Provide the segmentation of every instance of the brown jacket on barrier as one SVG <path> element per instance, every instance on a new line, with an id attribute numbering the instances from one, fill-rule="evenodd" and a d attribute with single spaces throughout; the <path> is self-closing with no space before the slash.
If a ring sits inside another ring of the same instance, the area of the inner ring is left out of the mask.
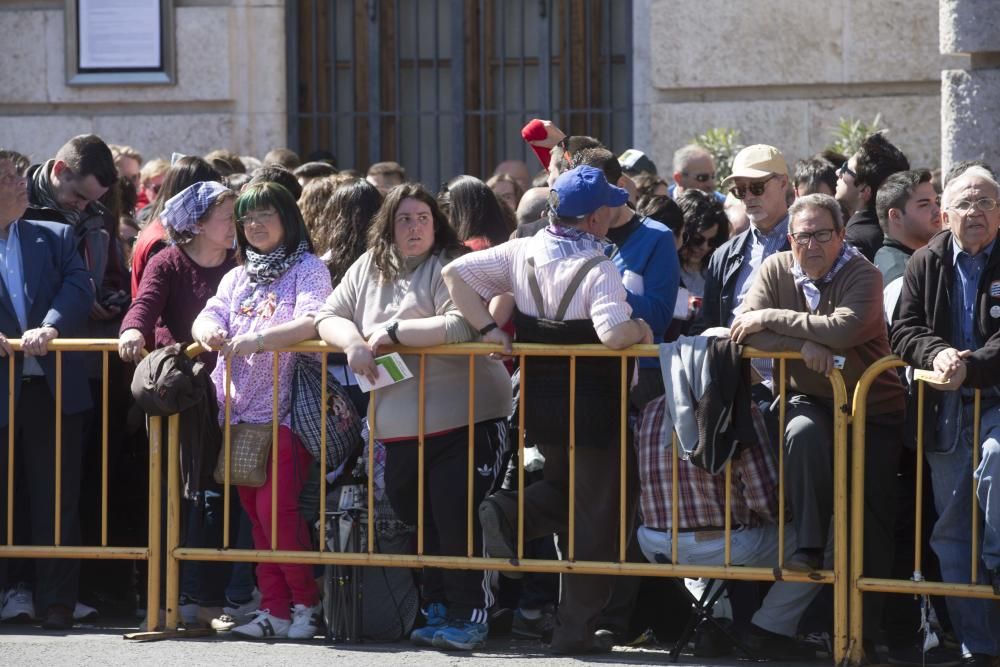
<path id="1" fill-rule="evenodd" d="M 838 272 L 831 282 L 820 287 L 820 301 L 816 313 L 810 313 L 801 290 L 796 286 L 792 272 L 792 252 L 780 252 L 764 261 L 741 307 L 742 311 L 762 311 L 766 330 L 750 335 L 744 343 L 766 351 L 799 351 L 804 341 L 809 340 L 825 346 L 846 359 L 842 372 L 850 401 L 858 379 L 872 363 L 891 353 L 882 308 L 883 285 L 880 271 L 862 256 L 852 259 Z M 868 405 L 869 415 L 903 414 L 904 406 L 903 390 L 895 371 L 887 371 L 879 376 L 872 387 Z M 788 366 L 791 387 L 797 392 L 832 401 L 832 389 L 828 379 L 808 369 L 802 361 L 789 361 Z"/>

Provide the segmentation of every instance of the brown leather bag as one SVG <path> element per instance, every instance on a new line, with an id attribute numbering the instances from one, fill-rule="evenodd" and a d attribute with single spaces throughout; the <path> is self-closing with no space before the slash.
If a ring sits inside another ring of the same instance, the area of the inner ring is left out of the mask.
<path id="1" fill-rule="evenodd" d="M 267 479 L 267 463 L 272 444 L 272 424 L 240 424 L 231 425 L 230 470 L 230 483 L 241 486 L 262 487 Z M 225 485 L 225 446 L 220 451 L 214 473 L 214 481 Z"/>

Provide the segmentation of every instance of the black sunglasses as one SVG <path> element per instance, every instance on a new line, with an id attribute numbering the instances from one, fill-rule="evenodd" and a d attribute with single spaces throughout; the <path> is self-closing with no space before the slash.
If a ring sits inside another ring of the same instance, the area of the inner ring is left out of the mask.
<path id="1" fill-rule="evenodd" d="M 845 173 L 851 175 L 853 179 L 857 179 L 857 175 L 848 165 L 848 161 L 844 161 L 843 163 L 837 171 L 837 174 L 842 177 Z"/>
<path id="2" fill-rule="evenodd" d="M 748 191 L 755 196 L 761 196 L 764 192 L 769 181 L 774 178 L 773 174 L 762 181 L 752 182 L 745 186 L 736 185 L 730 189 L 730 193 L 736 198 L 740 200 L 744 199 Z"/>

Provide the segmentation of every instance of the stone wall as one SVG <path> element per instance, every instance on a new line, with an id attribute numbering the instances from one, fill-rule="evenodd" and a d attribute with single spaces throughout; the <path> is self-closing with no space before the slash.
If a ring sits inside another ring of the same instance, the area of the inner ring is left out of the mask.
<path id="1" fill-rule="evenodd" d="M 957 64 L 942 73 L 942 159 L 946 166 L 961 160 L 982 159 L 995 168 L 1000 167 L 1000 69 L 1000 10 L 995 0 L 940 0 L 940 43 L 942 53 L 967 56 L 969 62 L 963 67 Z"/>
<path id="2" fill-rule="evenodd" d="M 646 148 L 665 172 L 669 170 L 673 151 L 710 127 L 738 128 L 742 144 L 768 143 L 779 147 L 790 161 L 818 152 L 832 142 L 831 131 L 840 118 L 859 118 L 869 123 L 879 112 L 892 140 L 907 154 L 914 166 L 939 166 L 941 155 L 941 71 L 948 59 L 938 53 L 938 0 L 844 0 L 828 4 L 794 0 L 754 0 L 750 3 L 727 0 L 634 0 L 635 82 L 635 145 Z"/>
<path id="3" fill-rule="evenodd" d="M 49 157 L 71 136 L 94 131 L 110 143 L 130 144 L 146 157 L 168 156 L 174 151 L 199 155 L 221 146 L 246 154 L 261 154 L 286 142 L 286 77 L 284 0 L 176 0 L 176 85 L 126 85 L 66 86 L 64 2 L 0 0 L 0 41 L 5 55 L 0 59 L 0 146 L 16 149 L 40 161 Z"/>

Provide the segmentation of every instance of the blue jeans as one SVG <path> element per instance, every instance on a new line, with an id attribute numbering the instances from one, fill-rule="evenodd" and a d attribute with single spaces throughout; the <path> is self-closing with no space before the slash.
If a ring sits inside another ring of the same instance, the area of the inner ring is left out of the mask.
<path id="1" fill-rule="evenodd" d="M 971 583 L 971 530 L 972 478 L 978 480 L 977 498 L 981 512 L 982 537 L 981 552 L 982 563 L 989 569 L 1000 566 L 1000 491 L 992 493 L 992 482 L 1000 477 L 1000 407 L 994 404 L 982 409 L 980 463 L 972 475 L 973 405 L 961 406 L 961 419 L 951 419 L 939 429 L 939 442 L 956 444 L 949 452 L 926 452 L 931 471 L 935 506 L 939 517 L 931 536 L 931 545 L 940 560 L 943 581 L 951 583 Z M 994 600 L 947 597 L 949 615 L 965 651 L 1000 656 L 1000 606 Z M 978 583 L 988 583 L 982 565 L 979 569 Z"/>
<path id="2" fill-rule="evenodd" d="M 196 561 L 181 561 L 181 592 L 187 597 L 203 606 L 221 606 L 228 601 L 245 601 L 252 598 L 254 588 L 253 563 L 235 563 Z M 194 547 L 221 548 L 223 523 L 224 498 L 221 493 L 214 491 L 204 491 L 199 502 L 184 500 L 188 505 L 188 520 L 186 526 L 187 545 Z M 231 543 L 234 548 L 249 549 L 253 547 L 249 521 L 244 512 L 233 487 L 230 510 L 230 523 Z"/>

